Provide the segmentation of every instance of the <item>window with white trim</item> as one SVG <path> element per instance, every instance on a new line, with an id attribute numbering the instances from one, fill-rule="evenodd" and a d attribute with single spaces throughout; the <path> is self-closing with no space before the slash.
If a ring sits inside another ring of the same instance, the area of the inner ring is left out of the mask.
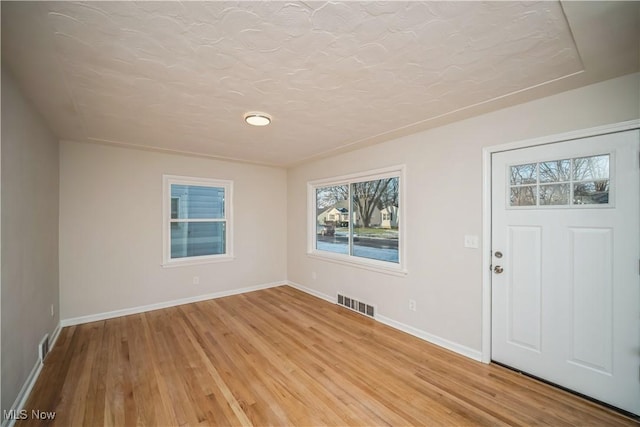
<path id="1" fill-rule="evenodd" d="M 339 262 L 351 263 L 368 268 L 400 272 L 404 273 L 403 252 L 403 204 L 404 167 L 396 167 L 324 180 L 308 182 L 309 216 L 309 235 L 308 254 Z"/>
<path id="2" fill-rule="evenodd" d="M 164 254 L 163 265 L 168 266 L 220 261 L 232 259 L 232 181 L 164 175 L 163 180 L 163 228 Z"/>

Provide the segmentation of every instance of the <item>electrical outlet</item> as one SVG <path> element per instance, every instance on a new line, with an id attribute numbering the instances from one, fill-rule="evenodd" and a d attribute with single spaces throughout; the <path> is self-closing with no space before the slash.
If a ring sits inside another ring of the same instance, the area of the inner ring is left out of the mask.
<path id="1" fill-rule="evenodd" d="M 54 317 L 55 313 L 54 308 L 54 304 L 51 304 L 50 309 L 51 318 L 52 317 Z"/>
<path id="2" fill-rule="evenodd" d="M 311 273 L 312 279 L 315 280 L 317 279 L 317 274 L 315 271 Z"/>
<path id="3" fill-rule="evenodd" d="M 411 299 L 409 301 L 409 309 L 412 311 L 416 311 L 417 309 L 417 305 L 415 300 Z"/>
<path id="4" fill-rule="evenodd" d="M 479 237 L 476 235 L 465 235 L 464 238 L 464 247 L 469 248 L 479 248 Z"/>
<path id="5" fill-rule="evenodd" d="M 199 276 L 194 276 L 193 279 L 193 283 L 194 285 L 198 285 L 200 283 L 200 279 Z"/>

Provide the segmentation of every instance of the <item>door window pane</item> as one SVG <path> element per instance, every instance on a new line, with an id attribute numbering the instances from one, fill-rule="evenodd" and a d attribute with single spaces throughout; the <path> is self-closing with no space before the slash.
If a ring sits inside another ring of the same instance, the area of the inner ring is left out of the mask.
<path id="1" fill-rule="evenodd" d="M 562 182 L 569 181 L 571 176 L 571 162 L 568 158 L 564 160 L 559 160 L 539 163 L 539 175 L 541 183 Z"/>
<path id="2" fill-rule="evenodd" d="M 537 164 L 533 163 L 534 164 L 527 164 L 521 165 L 511 166 L 510 171 L 510 185 L 535 184 L 537 181 Z"/>
<path id="3" fill-rule="evenodd" d="M 550 185 L 541 185 L 539 191 L 539 205 L 569 205 L 570 184 L 552 184 Z"/>
<path id="4" fill-rule="evenodd" d="M 578 158 L 574 159 L 574 181 L 582 181 L 604 179 L 609 179 L 609 154 L 606 155 L 602 155 Z"/>
<path id="5" fill-rule="evenodd" d="M 609 180 L 601 180 L 597 181 L 583 182 L 574 184 L 574 196 L 573 200 L 574 204 L 582 205 L 591 204 L 609 204 Z"/>
<path id="6" fill-rule="evenodd" d="M 535 206 L 537 201 L 537 186 L 523 186 L 521 187 L 512 187 L 510 191 L 510 206 Z"/>

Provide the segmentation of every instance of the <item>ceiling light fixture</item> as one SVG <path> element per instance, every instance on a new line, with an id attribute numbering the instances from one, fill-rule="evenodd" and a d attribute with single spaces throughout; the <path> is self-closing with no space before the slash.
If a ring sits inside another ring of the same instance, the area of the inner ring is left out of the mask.
<path id="1" fill-rule="evenodd" d="M 266 126 L 270 124 L 272 119 L 270 115 L 260 112 L 251 112 L 245 114 L 244 119 L 248 124 L 255 126 Z"/>

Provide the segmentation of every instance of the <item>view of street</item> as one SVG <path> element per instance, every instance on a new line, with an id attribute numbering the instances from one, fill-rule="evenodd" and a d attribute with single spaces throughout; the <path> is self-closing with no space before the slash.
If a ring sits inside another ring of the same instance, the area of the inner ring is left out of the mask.
<path id="1" fill-rule="evenodd" d="M 353 251 L 353 255 L 366 258 L 398 263 L 399 262 L 398 253 L 398 239 L 385 237 L 361 237 L 354 234 Z M 337 253 L 348 254 L 348 234 L 337 230 L 334 236 L 327 236 L 317 235 L 317 249 Z"/>

